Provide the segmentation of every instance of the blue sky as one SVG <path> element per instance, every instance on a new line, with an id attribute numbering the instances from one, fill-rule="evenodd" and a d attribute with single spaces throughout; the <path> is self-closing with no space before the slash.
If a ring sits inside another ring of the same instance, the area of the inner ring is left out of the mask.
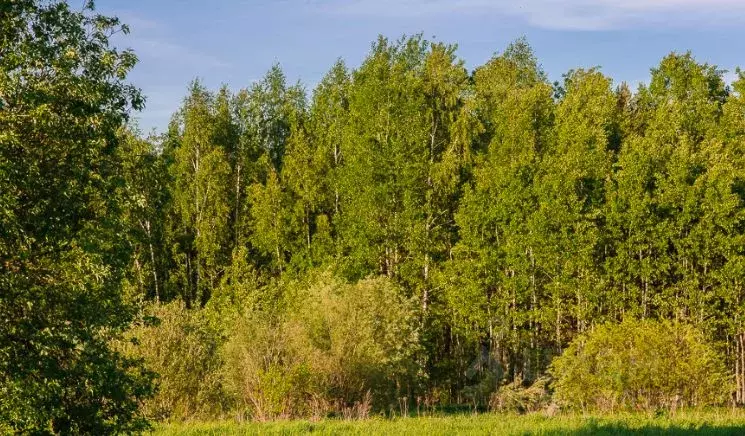
<path id="1" fill-rule="evenodd" d="M 549 77 L 555 81 L 570 68 L 598 66 L 617 82 L 626 81 L 635 85 L 648 79 L 650 69 L 668 52 L 691 50 L 699 61 L 712 63 L 731 71 L 737 66 L 745 66 L 745 0 L 301 0 L 97 0 L 98 11 L 119 16 L 132 30 L 126 38 L 116 40 L 118 45 L 134 49 L 141 60 L 129 78 L 147 95 L 147 107 L 138 117 L 142 131 L 163 130 L 185 94 L 188 82 L 197 76 L 213 89 L 225 83 L 234 90 L 246 87 L 263 76 L 273 63 L 279 62 L 291 82 L 299 80 L 310 90 L 340 56 L 352 67 L 359 65 L 379 33 L 392 38 L 422 32 L 426 38 L 458 44 L 458 53 L 469 68 L 482 64 L 511 41 L 523 35 L 527 37 Z"/>

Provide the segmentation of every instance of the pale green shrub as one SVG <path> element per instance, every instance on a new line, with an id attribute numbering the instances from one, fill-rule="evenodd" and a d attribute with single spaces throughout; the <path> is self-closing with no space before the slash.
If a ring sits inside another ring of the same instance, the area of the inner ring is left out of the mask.
<path id="1" fill-rule="evenodd" d="M 674 409 L 678 407 L 715 405 L 724 403 L 728 399 L 732 386 L 723 362 L 701 333 L 691 326 L 678 323 L 668 322 L 627 320 L 619 324 L 606 324 L 576 338 L 560 357 L 556 358 L 552 364 L 554 395 L 559 404 L 575 408 L 608 411 L 623 409 Z"/>
<path id="2" fill-rule="evenodd" d="M 205 318 L 201 311 L 187 310 L 181 301 L 168 304 L 151 306 L 148 311 L 149 315 L 155 318 L 155 322 L 143 324 L 133 329 L 130 333 L 137 343 L 126 346 L 127 354 L 144 359 L 147 368 L 158 374 L 156 395 L 143 404 L 144 411 L 149 417 L 161 420 L 168 419 L 177 420 L 202 419 L 218 417 L 229 408 L 228 399 L 222 387 L 221 375 L 220 336 Z"/>
<path id="3" fill-rule="evenodd" d="M 291 342 L 282 323 L 257 314 L 250 314 L 238 324 L 235 332 L 226 345 L 224 353 L 226 361 L 224 372 L 226 387 L 235 398 L 239 413 L 248 412 L 253 419 L 262 421 L 279 418 L 287 418 L 306 415 L 307 398 L 313 395 L 311 375 L 303 356 L 292 350 Z"/>
<path id="4" fill-rule="evenodd" d="M 413 358 L 418 349 L 417 323 L 414 304 L 401 296 L 399 288 L 386 278 L 367 279 L 354 284 L 345 283 L 328 274 L 322 274 L 307 284 L 292 288 L 288 311 L 281 317 L 271 319 L 250 313 L 237 329 L 225 348 L 227 384 L 242 408 L 256 419 L 350 413 L 353 409 L 368 414 L 370 406 L 382 411 L 401 396 L 408 394 L 408 387 L 419 374 Z"/>

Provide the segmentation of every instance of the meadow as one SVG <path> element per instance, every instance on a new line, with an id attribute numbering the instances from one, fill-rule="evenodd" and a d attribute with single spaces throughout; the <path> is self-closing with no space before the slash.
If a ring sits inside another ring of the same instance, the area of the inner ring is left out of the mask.
<path id="1" fill-rule="evenodd" d="M 348 420 L 296 421 L 277 421 L 262 423 L 232 423 L 228 422 L 167 424 L 157 426 L 153 434 L 158 436 L 179 435 L 278 435 L 311 434 L 330 435 L 341 434 L 364 435 L 386 435 L 397 434 L 434 436 L 463 434 L 474 435 L 606 435 L 640 434 L 647 435 L 670 434 L 737 435 L 745 434 L 745 412 L 726 409 L 704 411 L 690 411 L 670 415 L 631 413 L 608 415 L 582 415 L 578 414 L 551 416 L 540 413 L 523 415 L 507 414 L 471 414 L 444 416 L 410 417 L 389 419 L 379 418 L 352 421 Z"/>

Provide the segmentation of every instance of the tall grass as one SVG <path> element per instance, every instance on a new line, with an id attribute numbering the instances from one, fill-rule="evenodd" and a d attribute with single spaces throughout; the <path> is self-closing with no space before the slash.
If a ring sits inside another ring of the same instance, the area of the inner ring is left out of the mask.
<path id="1" fill-rule="evenodd" d="M 450 416 L 408 417 L 392 419 L 375 418 L 354 421 L 344 420 L 326 420 L 317 422 L 303 421 L 279 421 L 263 423 L 190 423 L 159 426 L 155 431 L 155 435 L 230 435 L 279 434 L 286 435 L 311 433 L 322 435 L 348 434 L 357 435 L 385 435 L 398 434 L 431 436 L 436 435 L 562 435 L 567 434 L 594 435 L 643 434 L 649 435 L 664 434 L 684 434 L 737 435 L 745 434 L 745 411 L 724 409 L 714 409 L 706 411 L 684 411 L 671 416 L 665 414 L 629 413 L 610 415 L 561 415 L 550 417 L 540 413 L 522 415 L 508 414 L 454 415 Z"/>

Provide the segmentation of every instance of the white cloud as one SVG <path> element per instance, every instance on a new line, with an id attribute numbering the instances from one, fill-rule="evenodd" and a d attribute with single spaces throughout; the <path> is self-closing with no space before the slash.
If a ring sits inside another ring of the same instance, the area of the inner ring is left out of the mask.
<path id="1" fill-rule="evenodd" d="M 323 3 L 324 9 L 336 13 L 359 15 L 381 15 L 393 17 L 407 17 L 429 15 L 489 13 L 519 18 L 536 27 L 558 29 L 588 30 L 614 29 L 653 23 L 675 26 L 695 25 L 710 21 L 745 21 L 745 0 L 330 0 Z"/>
<path id="2" fill-rule="evenodd" d="M 128 25 L 132 33 L 128 35 L 117 34 L 114 39 L 114 44 L 121 48 L 132 48 L 141 60 L 147 59 L 151 63 L 156 62 L 161 63 L 163 62 L 191 69 L 203 67 L 208 68 L 222 68 L 230 66 L 228 63 L 214 56 L 172 41 L 176 38 L 168 26 L 154 20 L 129 11 L 104 11 L 111 15 L 119 17 L 122 23 Z"/>
<path id="3" fill-rule="evenodd" d="M 119 18 L 122 24 L 129 26 L 131 31 L 136 32 L 146 30 L 154 30 L 161 27 L 157 22 L 144 17 L 130 11 L 112 11 L 110 14 Z"/>
<path id="4" fill-rule="evenodd" d="M 212 55 L 195 50 L 185 46 L 160 39 L 150 38 L 130 38 L 129 42 L 137 55 L 141 58 L 147 58 L 163 62 L 194 68 L 222 68 L 229 67 L 230 64 Z"/>

